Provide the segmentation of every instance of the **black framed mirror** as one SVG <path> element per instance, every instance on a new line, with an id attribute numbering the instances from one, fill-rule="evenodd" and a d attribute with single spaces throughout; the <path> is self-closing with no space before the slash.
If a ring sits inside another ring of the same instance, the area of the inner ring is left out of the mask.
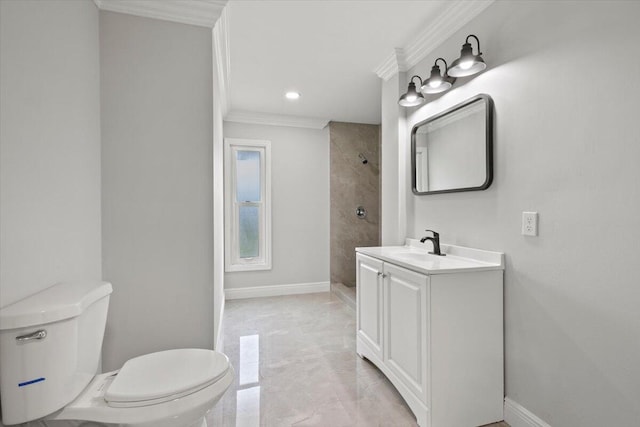
<path id="1" fill-rule="evenodd" d="M 433 116 L 415 125 L 411 133 L 412 188 L 415 195 L 421 195 L 484 190 L 491 185 L 493 178 L 493 101 L 489 95 L 479 94 L 455 106 Z"/>

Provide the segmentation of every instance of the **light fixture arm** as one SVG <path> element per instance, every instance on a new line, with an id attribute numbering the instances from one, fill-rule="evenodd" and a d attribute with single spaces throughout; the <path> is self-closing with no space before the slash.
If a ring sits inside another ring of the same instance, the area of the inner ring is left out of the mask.
<path id="1" fill-rule="evenodd" d="M 434 62 L 434 65 L 436 65 L 438 61 L 440 61 L 444 62 L 444 63 L 445 69 L 444 67 L 445 72 L 444 72 L 443 76 L 447 76 L 448 74 L 448 65 L 445 59 L 441 58 L 437 58 Z"/>
<path id="2" fill-rule="evenodd" d="M 465 41 L 468 45 L 469 43 L 470 45 L 469 38 L 474 38 L 477 44 L 477 46 L 478 56 L 482 55 L 482 53 L 480 47 L 480 43 L 478 37 L 472 34 L 471 34 L 469 35 L 468 35 Z"/>
<path id="3" fill-rule="evenodd" d="M 413 80 L 416 78 L 418 78 L 420 82 L 420 85 L 417 87 L 421 87 L 423 85 L 423 81 L 421 77 L 419 75 L 415 75 L 411 77 L 410 82 L 411 83 L 413 83 Z"/>

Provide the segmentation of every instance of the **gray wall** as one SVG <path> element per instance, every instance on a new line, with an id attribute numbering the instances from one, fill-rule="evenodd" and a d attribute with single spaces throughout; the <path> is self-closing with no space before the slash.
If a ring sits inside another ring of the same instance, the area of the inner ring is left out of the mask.
<path id="1" fill-rule="evenodd" d="M 364 124 L 337 122 L 331 122 L 329 126 L 330 130 L 330 271 L 331 283 L 340 283 L 352 287 L 356 285 L 356 271 L 355 248 L 362 246 L 380 246 L 380 126 Z M 360 205 L 366 209 L 366 218 L 356 217 L 355 211 Z M 364 155 L 368 162 L 364 165 L 358 154 Z"/>
<path id="2" fill-rule="evenodd" d="M 478 34 L 489 70 L 473 79 L 461 80 L 453 90 L 410 115 L 408 130 L 414 123 L 480 92 L 492 95 L 496 107 L 495 181 L 488 191 L 416 197 L 407 192 L 416 207 L 408 215 L 409 236 L 419 236 L 425 227 L 440 231 L 443 242 L 506 252 L 505 278 L 506 395 L 554 426 L 634 426 L 640 424 L 640 319 L 637 250 L 640 239 L 640 129 L 638 125 L 640 90 L 640 57 L 635 54 L 640 36 L 640 2 L 601 2 L 496 2 L 407 74 L 425 73 L 436 57 L 455 58 L 467 34 Z M 522 210 L 540 213 L 539 237 L 520 236 Z"/>
<path id="3" fill-rule="evenodd" d="M 404 160 L 410 156 L 403 148 L 405 143 L 405 109 L 399 106 L 397 102 L 400 93 L 406 91 L 406 73 L 400 72 L 393 76 L 387 81 L 382 81 L 381 99 L 382 103 L 381 110 L 381 128 L 380 135 L 381 167 L 380 176 L 381 220 L 380 229 L 382 245 L 403 245 L 406 229 L 407 195 L 404 191 L 405 183 L 399 178 L 405 176 L 406 165 Z"/>
<path id="4" fill-rule="evenodd" d="M 224 122 L 224 137 L 271 140 L 272 195 L 272 269 L 267 271 L 235 272 L 225 274 L 225 289 L 235 288 L 276 285 L 328 282 L 329 278 L 329 135 L 328 128 L 321 130 Z"/>
<path id="5" fill-rule="evenodd" d="M 105 369 L 116 369 L 130 357 L 159 350 L 183 347 L 213 348 L 213 322 L 212 157 L 212 54 L 210 29 L 108 12 L 100 12 L 101 97 L 102 103 L 102 164 L 103 264 L 104 278 L 112 282 L 114 286 L 105 340 L 104 359 Z"/>
<path id="6" fill-rule="evenodd" d="M 95 280 L 101 278 L 100 183 L 100 102 L 98 38 L 98 10 L 92 1 L 0 1 L 0 236 L 0 306 L 5 306 L 61 281 L 76 280 Z"/>

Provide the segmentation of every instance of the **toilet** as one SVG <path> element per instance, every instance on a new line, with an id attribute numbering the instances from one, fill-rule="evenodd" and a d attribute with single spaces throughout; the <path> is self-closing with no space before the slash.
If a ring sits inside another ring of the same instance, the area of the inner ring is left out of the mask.
<path id="1" fill-rule="evenodd" d="M 205 416 L 233 382 L 234 372 L 226 355 L 215 351 L 202 349 L 175 349 L 143 355 L 129 360 L 117 371 L 97 374 L 99 365 L 108 307 L 112 286 L 106 282 L 74 282 L 57 284 L 38 293 L 0 309 L 0 398 L 3 424 L 11 425 L 38 420 L 40 425 L 47 425 L 47 420 L 65 420 L 77 422 L 81 425 L 110 425 L 138 427 L 207 427 Z"/>

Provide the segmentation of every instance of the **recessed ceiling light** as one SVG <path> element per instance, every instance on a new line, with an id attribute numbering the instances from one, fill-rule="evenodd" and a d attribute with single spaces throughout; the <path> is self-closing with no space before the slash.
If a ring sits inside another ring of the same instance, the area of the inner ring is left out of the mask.
<path id="1" fill-rule="evenodd" d="M 300 93 L 293 91 L 289 91 L 291 92 L 287 92 L 285 95 L 286 98 L 292 100 L 296 100 L 300 98 Z"/>

